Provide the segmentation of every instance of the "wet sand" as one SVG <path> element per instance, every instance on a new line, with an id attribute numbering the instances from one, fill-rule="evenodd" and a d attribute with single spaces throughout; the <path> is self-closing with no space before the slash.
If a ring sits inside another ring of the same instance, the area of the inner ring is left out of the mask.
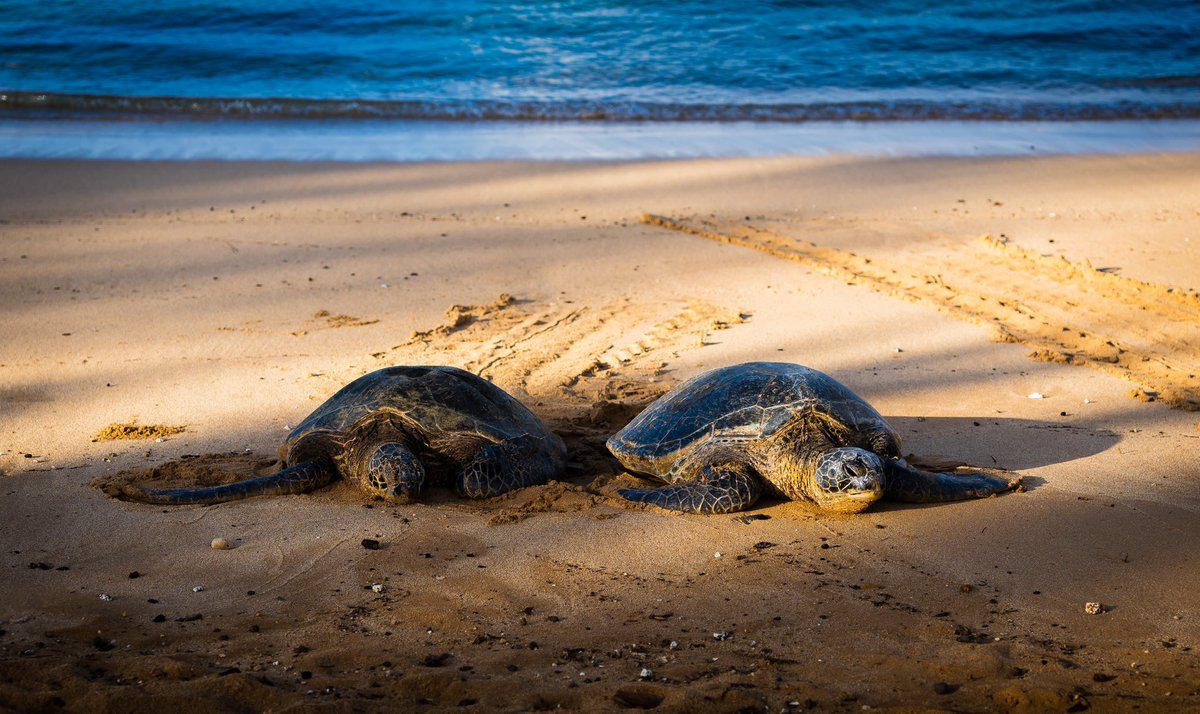
<path id="1" fill-rule="evenodd" d="M 0 162 L 0 538 L 0 706 L 17 710 L 489 710 L 653 708 L 660 711 L 1191 710 L 1200 707 L 1200 578 L 1194 546 L 1200 539 L 1198 289 L 1200 280 L 1200 155 L 1153 156 L 896 160 L 832 158 L 623 163 L 319 164 Z M 602 443 L 658 394 L 704 369 L 751 360 L 797 361 L 836 376 L 882 411 L 917 457 L 1020 473 L 1027 491 L 979 501 L 933 505 L 884 504 L 857 516 L 823 516 L 803 504 L 763 500 L 744 516 L 685 516 L 623 504 L 611 489 L 630 482 Z M 567 441 L 571 460 L 561 481 L 473 504 L 436 489 L 413 506 L 373 505 L 344 483 L 304 496 L 255 499 L 210 507 L 160 507 L 113 501 L 92 483 L 134 478 L 203 483 L 267 473 L 288 430 L 347 381 L 387 364 L 453 364 L 487 376 L 525 402 Z"/>

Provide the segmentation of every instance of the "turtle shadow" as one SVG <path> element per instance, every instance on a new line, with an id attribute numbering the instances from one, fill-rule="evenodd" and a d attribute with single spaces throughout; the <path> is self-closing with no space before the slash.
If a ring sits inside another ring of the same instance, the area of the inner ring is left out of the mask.
<path id="1" fill-rule="evenodd" d="M 887 420 L 901 437 L 907 459 L 927 470 L 953 470 L 953 466 L 986 470 L 1021 471 L 1061 464 L 1103 453 L 1121 441 L 1121 435 L 1109 429 L 1066 419 L 1054 422 L 1015 418 L 983 417 L 947 417 L 887 416 Z M 1041 485 L 1046 481 L 1037 477 L 1023 476 L 1028 485 Z"/>

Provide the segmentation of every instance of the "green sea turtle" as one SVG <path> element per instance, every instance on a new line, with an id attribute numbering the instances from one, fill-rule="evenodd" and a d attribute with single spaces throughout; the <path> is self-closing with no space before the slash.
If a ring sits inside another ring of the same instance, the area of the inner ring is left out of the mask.
<path id="1" fill-rule="evenodd" d="M 668 484 L 657 488 L 618 490 L 624 498 L 673 510 L 700 513 L 726 513 L 750 507 L 764 491 L 788 499 L 810 501 L 823 510 L 844 513 L 860 512 L 880 498 L 912 502 L 934 502 L 983 497 L 1017 487 L 1021 481 L 982 474 L 929 473 L 910 466 L 901 456 L 899 437 L 874 408 L 836 380 L 814 369 L 795 364 L 755 362 L 720 368 L 699 375 L 656 400 L 606 443 L 610 451 L 631 471 L 654 476 Z"/>
<path id="2" fill-rule="evenodd" d="M 283 469 L 267 476 L 215 487 L 187 489 L 142 489 L 126 484 L 119 495 L 132 500 L 165 504 L 209 504 L 255 496 L 305 493 L 326 485 L 340 477 L 359 486 L 374 497 L 397 503 L 411 502 L 427 484 L 448 484 L 462 497 L 485 498 L 530 485 L 541 484 L 558 475 L 566 462 L 565 444 L 522 404 L 492 383 L 464 370 L 443 366 L 394 366 L 372 372 L 351 382 L 327 400 L 293 430 L 279 450 Z"/>

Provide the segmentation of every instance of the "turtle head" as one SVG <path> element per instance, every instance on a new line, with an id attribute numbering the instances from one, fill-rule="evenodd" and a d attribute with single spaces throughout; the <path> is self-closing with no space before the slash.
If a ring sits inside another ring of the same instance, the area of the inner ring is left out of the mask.
<path id="1" fill-rule="evenodd" d="M 825 510 L 846 513 L 856 513 L 865 509 L 882 496 L 884 480 L 883 465 L 879 456 L 867 450 L 856 448 L 836 448 L 822 453 L 818 458 L 814 476 L 813 497 L 818 506 Z"/>
<path id="2" fill-rule="evenodd" d="M 383 500 L 396 503 L 410 503 L 418 497 L 425 480 L 425 471 L 422 464 L 408 447 L 398 443 L 386 443 L 377 447 L 372 453 L 366 464 L 363 485 L 373 495 Z"/>

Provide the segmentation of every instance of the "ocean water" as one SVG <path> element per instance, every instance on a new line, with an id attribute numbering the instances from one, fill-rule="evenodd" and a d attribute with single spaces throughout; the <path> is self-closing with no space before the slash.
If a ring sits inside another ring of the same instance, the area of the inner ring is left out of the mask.
<path id="1" fill-rule="evenodd" d="M 143 158 L 221 157 L 221 146 L 272 144 L 250 158 L 440 158 L 427 147 L 442 143 L 455 149 L 454 158 L 495 158 L 495 146 L 508 146 L 512 157 L 574 158 L 637 155 L 706 155 L 838 151 L 873 144 L 880 153 L 954 152 L 1052 150 L 1200 149 L 1200 4 L 1194 0 L 1123 2 L 834 2 L 715 0 L 606 0 L 515 3 L 451 0 L 436 3 L 274 0 L 71 2 L 0 0 L 0 155 L 71 155 Z M 329 146 L 302 149 L 304 134 Z"/>

